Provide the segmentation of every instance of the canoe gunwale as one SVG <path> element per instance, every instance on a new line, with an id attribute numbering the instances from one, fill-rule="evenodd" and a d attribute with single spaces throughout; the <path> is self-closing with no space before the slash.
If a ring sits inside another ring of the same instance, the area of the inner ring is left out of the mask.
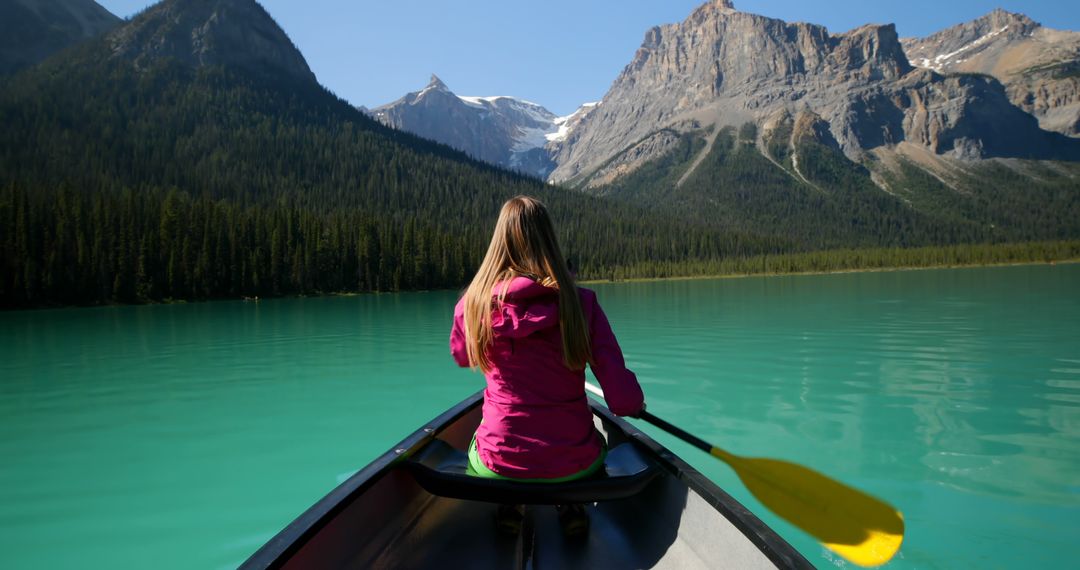
<path id="1" fill-rule="evenodd" d="M 482 389 L 431 420 L 334 489 L 304 512 L 252 555 L 240 566 L 241 570 L 279 568 L 287 564 L 294 555 L 358 497 L 379 482 L 381 478 L 434 439 L 441 431 L 472 411 L 484 401 Z M 622 431 L 628 439 L 639 444 L 655 457 L 659 466 L 684 484 L 726 519 L 779 568 L 815 568 L 798 551 L 734 498 L 679 457 L 635 426 L 616 416 L 600 403 L 590 398 L 593 413 Z"/>
<path id="2" fill-rule="evenodd" d="M 381 476 L 395 467 L 398 462 L 408 457 L 432 440 L 442 427 L 446 426 L 461 418 L 482 402 L 483 394 L 483 389 L 473 394 L 430 421 L 352 476 L 310 507 L 251 556 L 240 568 L 246 570 L 278 568 L 285 564 L 296 552 L 352 502 L 353 498 L 360 495 L 376 483 Z"/>
<path id="3" fill-rule="evenodd" d="M 659 464 L 680 480 L 730 522 L 734 526 L 779 568 L 815 569 L 813 565 L 783 538 L 733 497 L 681 458 L 634 426 L 611 412 L 596 401 L 591 399 L 593 411 L 622 429 L 630 438 L 648 448 L 659 460 Z"/>

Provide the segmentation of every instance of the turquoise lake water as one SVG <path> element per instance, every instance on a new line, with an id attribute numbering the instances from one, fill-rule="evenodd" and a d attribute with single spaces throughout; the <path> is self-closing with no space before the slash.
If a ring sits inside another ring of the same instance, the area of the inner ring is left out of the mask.
<path id="1" fill-rule="evenodd" d="M 785 277 L 629 283 L 594 286 L 655 413 L 735 453 L 795 460 L 886 499 L 904 512 L 907 529 L 904 547 L 888 568 L 1035 568 L 1073 565 L 1080 535 L 1080 264 Z M 233 568 L 317 499 L 420 425 L 482 386 L 480 376 L 454 367 L 446 349 L 454 292 L 0 313 L 0 567 L 7 569 L 70 568 Z M 812 540 L 762 509 L 724 465 L 646 426 L 646 430 L 704 472 L 779 531 L 819 567 L 845 566 Z"/>

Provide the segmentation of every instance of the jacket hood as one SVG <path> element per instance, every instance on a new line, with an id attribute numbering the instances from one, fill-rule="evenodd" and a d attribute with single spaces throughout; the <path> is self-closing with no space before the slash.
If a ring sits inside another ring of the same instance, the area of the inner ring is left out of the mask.
<path id="1" fill-rule="evenodd" d="M 527 277 L 516 277 L 510 281 L 504 300 L 495 310 L 492 321 L 493 329 L 496 336 L 511 338 L 521 338 L 550 327 L 558 326 L 558 290 L 543 285 Z M 493 296 L 497 296 L 502 290 L 504 283 L 498 283 L 493 289 Z"/>
<path id="2" fill-rule="evenodd" d="M 558 290 L 553 288 L 547 287 L 530 278 L 519 276 L 510 280 L 509 285 L 506 291 L 505 299 L 518 301 L 543 296 L 557 296 Z M 507 282 L 499 282 L 492 289 L 492 296 L 498 296 L 502 291 Z"/>

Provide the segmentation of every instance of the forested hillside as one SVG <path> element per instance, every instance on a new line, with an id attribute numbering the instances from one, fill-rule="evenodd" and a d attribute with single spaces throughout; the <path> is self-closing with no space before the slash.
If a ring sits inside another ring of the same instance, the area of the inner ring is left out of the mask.
<path id="1" fill-rule="evenodd" d="M 5 306 L 189 299 L 461 286 L 478 263 L 501 201 L 523 192 L 546 200 L 558 220 L 568 252 L 586 277 L 609 274 L 613 268 L 631 264 L 710 258 L 784 249 L 786 244 L 683 223 L 675 217 L 632 205 L 612 204 L 480 164 L 451 149 L 380 126 L 316 84 L 221 66 L 192 67 L 165 58 L 137 71 L 128 60 L 112 57 L 103 41 L 7 79 L 0 92 L 0 244 L 3 267 L 0 298 Z"/>
<path id="2" fill-rule="evenodd" d="M 907 162 L 884 181 L 890 192 L 875 184 L 868 169 L 845 158 L 840 151 L 809 136 L 792 138 L 790 130 L 759 135 L 753 123 L 738 129 L 722 128 L 708 152 L 689 175 L 685 175 L 705 145 L 709 132 L 684 132 L 672 151 L 641 166 L 637 171 L 590 192 L 616 202 L 644 206 L 659 200 L 681 218 L 712 227 L 780 238 L 803 250 L 847 248 L 900 247 L 1070 239 L 1080 236 L 1080 194 L 1076 181 L 1080 176 L 1080 164 L 1029 161 L 985 162 L 972 167 L 952 186 Z"/>

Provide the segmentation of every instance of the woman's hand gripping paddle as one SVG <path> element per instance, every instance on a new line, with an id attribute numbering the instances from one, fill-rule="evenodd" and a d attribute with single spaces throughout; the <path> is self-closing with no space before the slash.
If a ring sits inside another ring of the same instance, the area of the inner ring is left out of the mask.
<path id="1" fill-rule="evenodd" d="M 829 549 L 858 566 L 878 566 L 886 563 L 896 554 L 903 540 L 904 526 L 902 514 L 887 503 L 841 483 L 807 467 L 776 459 L 739 457 L 712 445 L 644 410 L 639 417 L 728 464 L 757 499 L 776 514 L 819 540 Z M 586 390 L 603 398 L 601 389 L 586 382 Z"/>

